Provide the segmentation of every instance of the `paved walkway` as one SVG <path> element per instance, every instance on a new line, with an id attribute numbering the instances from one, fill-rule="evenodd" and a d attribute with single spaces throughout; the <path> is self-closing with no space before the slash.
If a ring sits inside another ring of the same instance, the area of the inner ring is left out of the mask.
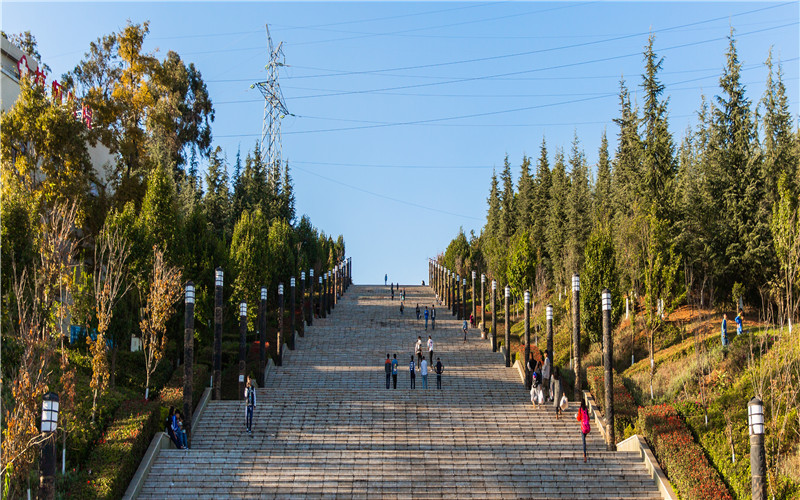
<path id="1" fill-rule="evenodd" d="M 431 306 L 436 301 L 429 287 L 408 287 L 405 314 L 400 316 L 398 293 L 392 302 L 388 286 L 352 286 L 328 318 L 316 320 L 297 343 L 297 350 L 286 353 L 284 365 L 271 374 L 265 388 L 259 389 L 253 436 L 245 434 L 243 403 L 227 401 L 211 402 L 196 426 L 192 451 L 164 450 L 151 471 L 139 498 L 385 498 L 661 498 L 638 459 L 634 454 L 606 452 L 597 430 L 588 435 L 589 463 L 583 463 L 579 426 L 570 413 L 558 422 L 551 408 L 534 410 L 516 370 L 504 366 L 502 357 L 473 328 L 465 344 L 459 322 L 440 305 L 436 330 L 424 330 L 424 320 L 415 320 L 415 304 Z M 442 390 L 438 390 L 432 369 L 425 391 L 418 371 L 415 390 L 409 388 L 409 362 L 418 334 L 425 340 L 430 333 L 435 343 L 434 363 L 438 355 L 445 365 Z M 397 389 L 385 389 L 384 361 L 387 353 L 398 355 L 399 369 Z"/>

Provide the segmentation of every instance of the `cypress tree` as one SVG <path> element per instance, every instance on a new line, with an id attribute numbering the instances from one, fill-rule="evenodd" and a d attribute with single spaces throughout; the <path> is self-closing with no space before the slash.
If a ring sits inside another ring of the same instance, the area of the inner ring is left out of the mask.
<path id="1" fill-rule="evenodd" d="M 503 189 L 501 197 L 501 208 L 502 206 L 500 221 L 500 239 L 504 244 L 508 243 L 515 230 L 514 190 L 509 159 L 507 153 L 504 159 L 504 167 L 501 173 L 501 179 L 503 183 Z"/>
<path id="2" fill-rule="evenodd" d="M 288 160 L 286 160 L 284 168 L 282 181 L 281 183 L 282 187 L 280 195 L 280 205 L 281 209 L 280 216 L 286 220 L 290 225 L 294 225 L 295 215 L 295 199 L 293 191 L 292 179 L 290 173 Z"/>
<path id="3" fill-rule="evenodd" d="M 497 178 L 496 173 L 493 168 L 489 198 L 487 199 L 488 207 L 486 227 L 486 236 L 490 238 L 495 238 L 498 236 L 500 229 L 500 225 L 501 205 L 499 195 Z"/>
<path id="4" fill-rule="evenodd" d="M 764 136 L 763 147 L 764 161 L 762 167 L 762 174 L 765 180 L 765 189 L 770 207 L 778 198 L 778 184 L 781 178 L 785 178 L 785 187 L 790 190 L 796 189 L 795 179 L 797 167 L 800 162 L 793 144 L 792 120 L 783 79 L 782 67 L 779 62 L 775 70 L 772 59 L 771 49 L 765 64 L 768 69 L 768 75 L 765 92 L 761 102 L 763 109 L 762 127 Z"/>
<path id="5" fill-rule="evenodd" d="M 516 202 L 516 224 L 517 230 L 524 230 L 529 231 L 533 225 L 534 214 L 535 192 L 534 181 L 530 171 L 530 160 L 527 156 L 523 156 L 521 167 L 521 171 L 518 183 L 518 194 Z"/>
<path id="6" fill-rule="evenodd" d="M 637 110 L 632 107 L 629 92 L 623 79 L 621 80 L 619 100 L 620 104 L 620 116 L 613 121 L 619 126 L 618 143 L 613 163 L 612 182 L 612 187 L 614 195 L 614 211 L 618 214 L 630 214 L 634 202 L 636 198 L 636 186 L 640 177 L 641 143 L 638 132 L 638 126 L 639 120 Z"/>
<path id="7" fill-rule="evenodd" d="M 764 183 L 761 174 L 760 159 L 755 156 L 756 134 L 750 103 L 740 79 L 741 64 L 738 59 L 735 41 L 732 30 L 726 55 L 727 63 L 720 81 L 721 95 L 716 96 L 716 105 L 713 110 L 708 146 L 704 156 L 709 160 L 710 194 L 715 198 L 714 212 L 719 218 L 713 244 L 716 259 L 719 263 L 716 273 L 721 293 L 726 297 L 735 282 L 742 282 L 750 293 L 754 293 L 760 284 L 757 276 L 763 276 L 763 271 L 771 265 L 772 247 L 769 229 L 769 207 L 765 205 Z"/>
<path id="8" fill-rule="evenodd" d="M 596 224 L 606 225 L 613 218 L 611 174 L 611 168 L 608 149 L 608 140 L 604 129 L 601 139 L 601 144 L 598 152 L 597 175 L 597 179 L 594 188 L 594 200 L 595 218 Z"/>
<path id="9" fill-rule="evenodd" d="M 557 149 L 551 177 L 552 182 L 550 192 L 550 200 L 548 208 L 546 239 L 546 245 L 552 264 L 554 281 L 557 286 L 564 285 L 566 281 L 565 258 L 565 234 L 567 214 L 566 204 L 570 189 L 569 179 L 567 178 L 563 150 Z"/>
<path id="10" fill-rule="evenodd" d="M 534 181 L 534 190 L 533 211 L 531 235 L 532 242 L 536 250 L 541 252 L 541 262 L 548 268 L 550 259 L 546 240 L 546 236 L 548 221 L 548 215 L 550 198 L 551 180 L 551 175 L 545 138 L 543 136 L 540 150 L 540 154 L 537 164 L 537 172 Z"/>
<path id="11" fill-rule="evenodd" d="M 588 176 L 588 169 L 585 156 L 580 147 L 577 133 L 575 133 L 569 158 L 570 169 L 570 184 L 567 204 L 566 208 L 568 224 L 566 273 L 579 272 L 582 268 L 584 256 L 584 248 L 591 229 L 591 210 L 592 202 Z"/>
<path id="12" fill-rule="evenodd" d="M 645 52 L 645 72 L 641 86 L 644 91 L 644 106 L 642 120 L 644 131 L 642 158 L 642 177 L 640 191 L 643 206 L 648 208 L 653 207 L 656 216 L 670 220 L 672 215 L 670 206 L 672 187 L 677 168 L 674 156 L 674 147 L 671 135 L 668 130 L 667 111 L 668 98 L 661 100 L 664 88 L 657 75 L 662 68 L 663 58 L 658 59 L 653 49 L 654 35 L 650 34 Z"/>
<path id="13" fill-rule="evenodd" d="M 210 154 L 208 170 L 206 177 L 206 191 L 203 200 L 203 206 L 207 217 L 217 237 L 225 245 L 229 239 L 225 236 L 231 234 L 228 230 L 230 222 L 230 195 L 228 187 L 228 178 L 226 168 L 221 157 L 222 149 L 218 147 Z"/>

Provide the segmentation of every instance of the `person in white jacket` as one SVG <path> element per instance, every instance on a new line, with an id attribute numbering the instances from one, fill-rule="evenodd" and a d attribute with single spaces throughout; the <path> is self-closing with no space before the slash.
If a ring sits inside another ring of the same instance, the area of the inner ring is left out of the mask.
<path id="1" fill-rule="evenodd" d="M 253 414 L 256 403 L 256 393 L 255 389 L 252 385 L 252 380 L 248 375 L 244 393 L 244 397 L 246 405 L 246 428 L 248 433 L 252 435 L 252 426 Z"/>

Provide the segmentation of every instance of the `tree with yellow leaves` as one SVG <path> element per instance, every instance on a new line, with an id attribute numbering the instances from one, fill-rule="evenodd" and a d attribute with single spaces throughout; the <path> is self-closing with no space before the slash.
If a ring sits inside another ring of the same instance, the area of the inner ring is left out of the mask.
<path id="1" fill-rule="evenodd" d="M 142 334 L 142 346 L 145 356 L 146 374 L 145 399 L 149 398 L 149 380 L 163 357 L 167 345 L 166 324 L 175 311 L 175 304 L 181 295 L 181 272 L 178 268 L 165 263 L 163 251 L 154 246 L 153 250 L 154 254 L 152 274 L 147 295 L 147 301 L 144 312 L 139 324 Z"/>

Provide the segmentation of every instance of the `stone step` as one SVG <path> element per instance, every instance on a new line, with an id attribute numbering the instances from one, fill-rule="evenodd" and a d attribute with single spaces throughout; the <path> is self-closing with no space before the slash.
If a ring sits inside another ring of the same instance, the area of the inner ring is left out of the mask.
<path id="1" fill-rule="evenodd" d="M 515 369 L 505 368 L 501 354 L 491 352 L 488 342 L 479 340 L 477 330 L 471 329 L 464 344 L 461 323 L 437 305 L 437 330 L 424 330 L 424 322 L 414 317 L 413 305 L 436 302 L 428 288 L 407 287 L 406 313 L 399 316 L 399 299 L 389 300 L 387 287 L 351 287 L 328 318 L 315 320 L 293 351 L 286 352 L 284 365 L 272 371 L 265 387 L 258 388 L 252 435 L 245 432 L 245 411 L 242 401 L 211 401 L 195 426 L 191 450 L 163 450 L 151 469 L 139 498 L 440 498 L 661 498 L 636 453 L 607 452 L 598 431 L 587 435 L 588 463 L 583 461 L 581 434 L 573 416 L 575 405 L 558 421 L 552 405 L 534 409 Z M 416 389 L 409 389 L 408 363 L 418 335 L 425 339 L 430 334 L 434 340 L 434 354 L 446 364 L 442 390 L 435 389 L 435 374 L 429 373 L 427 390 L 421 389 L 421 375 L 416 373 Z M 383 363 L 387 352 L 397 353 L 399 362 L 398 389 L 386 390 Z"/>

